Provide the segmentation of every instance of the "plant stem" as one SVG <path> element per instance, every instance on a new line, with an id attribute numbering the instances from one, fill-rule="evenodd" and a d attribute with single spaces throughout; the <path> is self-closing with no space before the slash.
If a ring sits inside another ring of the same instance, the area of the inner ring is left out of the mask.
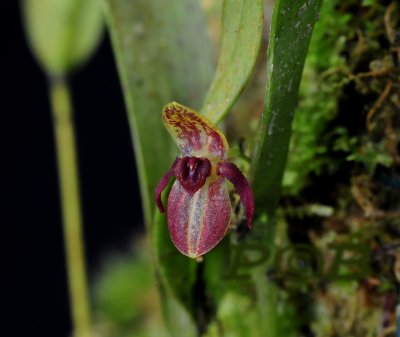
<path id="1" fill-rule="evenodd" d="M 275 4 L 272 20 L 267 57 L 268 66 L 265 110 L 261 120 L 252 161 L 250 176 L 254 192 L 256 214 L 260 216 L 266 214 L 268 219 L 268 226 L 266 223 L 254 228 L 252 235 L 257 236 L 264 242 L 272 243 L 273 238 L 275 211 L 278 204 L 283 174 L 285 169 L 291 134 L 292 122 L 297 102 L 298 91 L 313 27 L 317 19 L 322 0 L 298 1 L 294 2 L 290 0 L 277 0 Z"/>
<path id="2" fill-rule="evenodd" d="M 57 78 L 50 81 L 50 94 L 53 117 L 53 125 L 57 152 L 59 179 L 61 201 L 64 231 L 65 250 L 68 274 L 68 280 L 71 311 L 75 337 L 87 337 L 91 335 L 90 313 L 88 296 L 86 270 L 84 255 L 84 246 L 82 230 L 82 218 L 81 211 L 77 160 L 74 128 L 71 99 L 68 85 L 64 78 Z"/>

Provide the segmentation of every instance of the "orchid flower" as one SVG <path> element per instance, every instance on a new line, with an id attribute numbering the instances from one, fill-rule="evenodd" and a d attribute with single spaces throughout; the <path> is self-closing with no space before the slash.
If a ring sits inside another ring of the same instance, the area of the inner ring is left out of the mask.
<path id="1" fill-rule="evenodd" d="M 163 177 L 156 188 L 155 193 L 157 205 L 160 211 L 164 213 L 164 207 L 161 200 L 161 194 L 173 176 L 177 177 L 168 196 L 167 215 L 168 227 L 173 243 L 181 253 L 192 258 L 196 258 L 206 253 L 215 247 L 225 235 L 229 227 L 232 210 L 225 178 L 233 184 L 241 198 L 244 207 L 247 220 L 247 225 L 250 229 L 254 210 L 254 197 L 249 183 L 237 166 L 227 160 L 229 146 L 223 133 L 207 119 L 191 109 L 177 103 L 173 102 L 164 107 L 162 115 L 163 121 L 167 129 L 176 142 L 183 156 L 177 157 L 171 168 Z"/>

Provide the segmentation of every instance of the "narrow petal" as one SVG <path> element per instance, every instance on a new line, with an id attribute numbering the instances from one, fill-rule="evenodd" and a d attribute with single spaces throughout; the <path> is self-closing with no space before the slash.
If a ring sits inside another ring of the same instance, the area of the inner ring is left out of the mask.
<path id="1" fill-rule="evenodd" d="M 179 159 L 178 157 L 173 164 L 170 170 L 165 173 L 161 180 L 158 184 L 155 190 L 155 197 L 157 205 L 157 206 L 162 214 L 165 210 L 162 203 L 161 196 L 162 191 L 166 188 L 170 180 L 174 175 L 174 168 Z"/>
<path id="2" fill-rule="evenodd" d="M 232 163 L 228 162 L 220 162 L 217 166 L 217 174 L 229 180 L 233 184 L 239 195 L 244 206 L 247 220 L 247 225 L 250 229 L 252 225 L 251 222 L 253 217 L 254 211 L 254 198 L 252 190 L 250 184 L 242 173 L 237 166 Z"/>
<path id="3" fill-rule="evenodd" d="M 193 195 L 187 192 L 178 180 L 176 180 L 169 195 L 167 213 L 169 231 L 174 244 L 181 253 L 193 258 L 203 255 L 215 247 L 224 237 L 229 226 L 231 214 L 231 209 L 229 197 L 226 185 L 225 180 L 221 178 L 211 182 L 207 180 L 205 185 Z"/>
<path id="4" fill-rule="evenodd" d="M 204 117 L 193 110 L 173 101 L 164 107 L 162 116 L 165 125 L 169 132 L 175 140 L 184 157 L 206 157 L 211 159 L 215 158 L 225 161 L 229 147 L 225 137 L 220 130 Z"/>

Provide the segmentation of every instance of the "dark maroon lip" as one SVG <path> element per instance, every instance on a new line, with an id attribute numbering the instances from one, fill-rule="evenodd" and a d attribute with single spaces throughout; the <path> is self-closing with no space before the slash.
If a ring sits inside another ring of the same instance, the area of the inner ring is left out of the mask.
<path id="1" fill-rule="evenodd" d="M 205 183 L 207 178 L 211 175 L 211 164 L 209 160 L 205 158 L 189 157 L 184 157 L 182 158 L 178 158 L 173 167 L 174 174 L 178 180 L 188 193 L 193 194 L 197 192 Z"/>

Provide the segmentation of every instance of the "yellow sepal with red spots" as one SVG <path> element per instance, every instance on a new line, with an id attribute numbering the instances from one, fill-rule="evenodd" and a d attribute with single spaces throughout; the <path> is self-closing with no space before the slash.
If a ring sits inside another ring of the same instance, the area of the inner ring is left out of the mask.
<path id="1" fill-rule="evenodd" d="M 206 157 L 212 159 L 226 160 L 229 149 L 228 143 L 223 133 L 207 119 L 199 114 L 195 111 L 176 102 L 173 102 L 166 105 L 163 109 L 162 115 L 163 121 L 167 129 L 176 142 L 184 157 Z"/>

